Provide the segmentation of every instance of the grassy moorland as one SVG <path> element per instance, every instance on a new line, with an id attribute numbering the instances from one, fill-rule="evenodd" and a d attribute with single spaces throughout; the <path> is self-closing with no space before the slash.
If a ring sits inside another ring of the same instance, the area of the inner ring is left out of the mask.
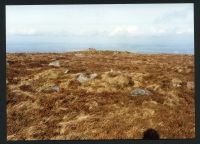
<path id="1" fill-rule="evenodd" d="M 140 54 L 124 52 L 102 51 L 81 51 L 83 52 L 57 53 L 42 54 L 38 53 L 33 54 L 29 53 L 7 54 L 7 140 L 53 140 L 76 139 L 141 139 L 144 131 L 149 128 L 155 128 L 163 139 L 191 138 L 195 138 L 195 112 L 194 81 L 194 55 L 156 54 Z M 152 93 L 149 95 L 145 95 L 131 96 L 131 92 L 137 88 L 145 89 Z M 57 61 L 55 65 L 49 63 Z"/>

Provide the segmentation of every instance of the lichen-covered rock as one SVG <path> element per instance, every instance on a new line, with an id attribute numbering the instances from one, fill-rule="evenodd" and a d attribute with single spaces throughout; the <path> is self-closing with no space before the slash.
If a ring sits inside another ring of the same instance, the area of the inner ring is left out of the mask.
<path id="1" fill-rule="evenodd" d="M 132 91 L 131 92 L 130 96 L 137 96 L 146 95 L 147 96 L 153 94 L 151 92 L 145 89 L 141 88 L 137 88 Z"/>

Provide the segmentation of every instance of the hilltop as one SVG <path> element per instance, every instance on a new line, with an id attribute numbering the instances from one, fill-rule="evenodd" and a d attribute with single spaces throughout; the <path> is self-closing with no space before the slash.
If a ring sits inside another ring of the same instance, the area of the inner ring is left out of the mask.
<path id="1" fill-rule="evenodd" d="M 36 140 L 49 139 L 53 140 L 72 139 L 141 139 L 144 131 L 149 128 L 153 128 L 157 130 L 163 139 L 191 138 L 195 138 L 195 124 L 194 69 L 194 55 L 160 54 L 140 54 L 127 52 L 111 51 L 102 51 L 91 49 L 90 50 L 64 53 L 19 53 L 6 55 L 7 61 L 7 136 L 8 140 Z M 135 90 L 141 90 L 147 94 L 134 94 Z"/>

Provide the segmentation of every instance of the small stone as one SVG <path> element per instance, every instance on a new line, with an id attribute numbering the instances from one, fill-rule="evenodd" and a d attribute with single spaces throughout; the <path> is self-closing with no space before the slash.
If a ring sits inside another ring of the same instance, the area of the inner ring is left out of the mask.
<path id="1" fill-rule="evenodd" d="M 77 79 L 80 83 L 83 83 L 88 81 L 91 80 L 95 79 L 98 75 L 96 73 L 90 74 L 88 77 L 86 74 L 80 73 Z"/>
<path id="2" fill-rule="evenodd" d="M 177 78 L 173 78 L 175 79 L 172 79 L 172 86 L 174 87 L 178 87 L 176 88 L 181 87 L 182 83 L 183 82 L 179 79 Z"/>
<path id="3" fill-rule="evenodd" d="M 78 77 L 77 80 L 81 83 L 83 83 L 89 80 L 89 79 L 85 74 L 81 73 Z"/>
<path id="4" fill-rule="evenodd" d="M 99 75 L 95 73 L 94 73 L 92 74 L 90 74 L 90 79 L 94 79 Z"/>
<path id="5" fill-rule="evenodd" d="M 59 61 L 56 61 L 49 63 L 49 66 L 60 67 L 60 65 Z"/>
<path id="6" fill-rule="evenodd" d="M 64 73 L 67 74 L 69 71 L 67 68 Z"/>
<path id="7" fill-rule="evenodd" d="M 51 90 L 57 92 L 61 91 L 59 90 L 61 89 L 57 86 L 53 86 L 52 88 L 51 86 Z"/>
<path id="8" fill-rule="evenodd" d="M 131 96 L 137 96 L 146 95 L 150 95 L 153 94 L 149 91 L 145 89 L 139 88 L 134 89 L 131 93 Z"/>
<path id="9" fill-rule="evenodd" d="M 182 69 L 178 69 L 178 73 L 181 73 L 183 70 Z"/>
<path id="10" fill-rule="evenodd" d="M 194 88 L 194 82 L 192 81 L 188 82 L 187 83 L 187 87 L 189 90 L 193 90 Z"/>
<path id="11" fill-rule="evenodd" d="M 48 93 L 55 92 L 60 92 L 60 88 L 56 85 L 51 85 L 53 86 L 43 86 L 42 89 L 41 87 L 39 91 L 42 92 Z"/>

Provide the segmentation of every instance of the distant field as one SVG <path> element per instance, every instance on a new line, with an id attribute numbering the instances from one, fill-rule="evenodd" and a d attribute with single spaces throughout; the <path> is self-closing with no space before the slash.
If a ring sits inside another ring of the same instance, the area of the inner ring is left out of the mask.
<path id="1" fill-rule="evenodd" d="M 195 138 L 195 111 L 194 80 L 194 55 L 158 54 L 140 54 L 125 52 L 90 50 L 92 51 L 86 51 L 63 53 L 48 53 L 44 54 L 40 53 L 33 54 L 29 53 L 7 54 L 7 137 L 8 140 L 35 140 L 96 139 L 141 139 L 144 131 L 149 128 L 155 128 L 163 139 L 191 138 Z M 131 96 L 132 91 L 137 88 L 148 90 L 152 94 L 146 95 Z"/>

